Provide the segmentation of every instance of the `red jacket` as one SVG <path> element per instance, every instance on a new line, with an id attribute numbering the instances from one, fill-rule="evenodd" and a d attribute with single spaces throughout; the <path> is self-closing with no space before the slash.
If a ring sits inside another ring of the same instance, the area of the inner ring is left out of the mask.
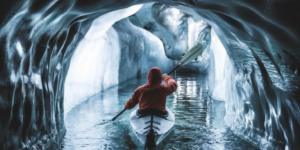
<path id="1" fill-rule="evenodd" d="M 139 109 L 141 110 L 150 108 L 164 111 L 166 106 L 166 99 L 168 95 L 169 95 L 177 89 L 177 84 L 175 80 L 170 76 L 167 75 L 164 80 L 168 84 L 162 85 L 162 73 L 160 69 L 156 67 L 153 68 L 151 68 L 148 74 L 148 79 L 147 84 L 143 85 L 136 89 L 131 98 L 129 99 L 125 105 L 125 109 L 130 109 L 134 108 L 139 102 Z"/>

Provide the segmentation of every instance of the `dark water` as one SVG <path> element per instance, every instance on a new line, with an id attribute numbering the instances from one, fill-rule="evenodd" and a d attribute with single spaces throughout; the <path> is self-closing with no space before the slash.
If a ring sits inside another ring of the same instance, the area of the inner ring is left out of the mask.
<path id="1" fill-rule="evenodd" d="M 225 113 L 225 109 L 224 102 L 211 100 L 208 96 L 208 85 L 206 75 L 177 75 L 175 78 L 178 84 L 178 90 L 170 95 L 167 100 L 167 107 L 175 113 L 176 121 L 176 133 L 164 149 L 169 150 L 208 150 L 239 149 L 243 150 L 250 149 L 255 149 L 249 144 L 234 135 L 231 131 L 227 129 L 223 120 Z M 131 131 L 128 119 L 131 111 L 127 111 L 115 121 L 106 123 L 105 122 L 113 117 L 124 108 L 124 104 L 130 97 L 135 89 L 139 86 L 146 83 L 146 76 L 139 80 L 134 79 L 121 84 L 93 96 L 83 103 L 80 104 L 74 108 L 66 115 L 65 122 L 67 130 L 63 145 L 65 150 L 81 149 L 94 150 L 99 150 L 106 149 L 117 150 L 136 149 L 136 146 L 129 135 Z"/>

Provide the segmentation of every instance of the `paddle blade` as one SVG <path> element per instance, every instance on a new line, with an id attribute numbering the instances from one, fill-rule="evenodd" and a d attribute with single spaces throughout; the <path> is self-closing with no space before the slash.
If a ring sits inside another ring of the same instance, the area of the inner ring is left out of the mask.
<path id="1" fill-rule="evenodd" d="M 203 53 L 203 48 L 202 44 L 198 43 L 198 44 L 193 47 L 193 48 L 186 52 L 182 59 L 181 58 L 180 65 L 184 65 L 187 64 L 198 57 L 200 55 Z"/>

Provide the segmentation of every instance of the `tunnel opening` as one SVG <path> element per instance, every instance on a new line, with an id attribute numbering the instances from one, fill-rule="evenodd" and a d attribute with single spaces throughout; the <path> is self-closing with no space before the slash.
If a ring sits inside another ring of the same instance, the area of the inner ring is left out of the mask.
<path id="1" fill-rule="evenodd" d="M 299 106 L 299 74 L 300 58 L 298 50 L 299 44 L 299 23 L 294 19 L 287 20 L 288 16 L 293 18 L 298 11 L 298 2 L 263 2 L 241 1 L 228 3 L 204 1 L 199 2 L 183 1 L 174 1 L 170 2 L 160 1 L 165 5 L 169 5 L 179 9 L 199 20 L 203 20 L 211 26 L 221 41 L 228 56 L 224 58 L 219 58 L 215 51 L 210 51 L 209 64 L 215 64 L 209 66 L 209 89 L 210 97 L 220 100 L 224 98 L 226 111 L 225 121 L 227 126 L 238 136 L 260 149 L 299 149 L 299 136 L 300 131 Z M 80 47 L 80 42 L 86 36 L 95 19 L 104 14 L 138 4 L 129 0 L 120 3 L 91 0 L 87 2 L 77 1 L 49 1 L 45 2 L 31 1 L 22 2 L 16 0 L 1 4 L 3 14 L 0 18 L 0 44 L 1 48 L 0 71 L 1 80 L 0 89 L 0 111 L 3 115 L 0 119 L 0 144 L 2 149 L 39 148 L 58 149 L 66 132 L 64 124 L 65 105 L 71 108 L 81 101 L 70 103 L 64 101 L 66 92 L 64 88 L 69 70 L 71 58 L 76 48 Z M 143 79 L 143 69 L 131 71 L 132 75 L 122 78 L 116 77 L 116 74 L 105 74 L 119 80 L 115 83 L 109 82 L 96 88 L 95 92 L 119 83 L 137 75 L 139 71 Z M 174 37 L 170 36 L 158 46 L 165 49 L 165 55 L 158 55 L 176 60 L 181 53 L 172 52 L 172 45 L 164 43 Z M 114 30 L 110 30 L 110 36 L 120 36 L 116 31 L 121 31 L 123 24 L 130 22 L 136 26 L 139 26 L 135 16 L 131 16 L 127 21 L 119 22 L 114 26 Z M 139 27 L 155 33 L 155 23 L 150 22 Z M 128 42 L 124 36 L 119 38 L 119 45 Z M 127 51 L 131 46 L 136 46 L 137 42 L 120 48 Z M 133 55 L 130 59 L 137 60 L 139 55 Z M 97 38 L 91 33 L 89 38 Z M 107 43 L 108 47 L 117 43 Z M 155 8 L 160 8 L 160 4 L 156 4 Z M 14 6 L 10 10 L 7 6 Z M 147 47 L 147 45 L 140 45 L 140 47 Z M 108 66 L 113 66 L 113 64 L 104 64 Z M 139 40 L 136 36 L 134 40 Z M 121 32 L 126 33 L 125 29 Z M 121 17 L 117 15 L 113 17 Z"/>

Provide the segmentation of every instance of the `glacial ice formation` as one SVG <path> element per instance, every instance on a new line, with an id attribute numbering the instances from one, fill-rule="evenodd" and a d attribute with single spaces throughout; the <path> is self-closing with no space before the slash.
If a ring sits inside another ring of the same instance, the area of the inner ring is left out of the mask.
<path id="1" fill-rule="evenodd" d="M 173 68 L 176 61 L 170 60 L 166 55 L 166 51 L 162 45 L 166 45 L 156 36 L 151 33 L 169 32 L 164 31 L 180 27 L 180 23 L 168 28 L 157 28 L 154 30 L 144 29 L 136 26 L 131 22 L 136 22 L 140 20 L 147 22 L 154 19 L 148 12 L 149 17 L 145 17 L 145 11 L 152 10 L 153 3 L 142 6 L 136 6 L 108 13 L 101 16 L 94 20 L 89 30 L 85 36 L 80 42 L 72 57 L 65 85 L 64 106 L 65 114 L 73 107 L 98 92 L 106 89 L 131 78 L 140 76 L 148 71 L 152 67 L 160 67 L 165 73 Z M 210 44 L 210 26 L 202 21 L 195 21 L 191 18 L 186 18 L 183 22 L 189 26 L 183 31 L 180 34 L 188 34 L 187 41 L 178 44 L 185 45 L 189 44 L 188 48 L 192 48 L 196 43 L 201 42 L 206 50 L 202 56 L 199 56 L 199 60 L 181 68 L 181 70 L 186 72 L 191 71 L 206 72 L 207 66 L 209 46 Z M 134 14 L 130 19 L 124 18 Z M 176 31 L 172 31 L 173 34 L 179 34 Z M 181 50 L 183 54 L 187 48 Z M 172 11 L 179 13 L 177 9 Z M 152 24 L 158 26 L 158 22 Z M 169 19 L 166 15 L 164 19 Z M 112 17 L 113 16 L 118 16 L 118 18 Z"/>
<path id="2" fill-rule="evenodd" d="M 213 99 L 218 100 L 225 101 L 225 84 L 226 80 L 225 78 L 225 74 L 229 73 L 230 70 L 226 70 L 229 68 L 225 68 L 225 63 L 229 63 L 228 66 L 230 66 L 230 60 L 226 51 L 226 50 L 220 40 L 216 34 L 214 30 L 212 30 L 211 33 L 211 43 L 213 43 L 210 48 L 209 65 L 209 87 L 210 95 Z"/>
<path id="3" fill-rule="evenodd" d="M 64 107 L 66 113 L 74 106 L 100 91 L 106 89 L 131 78 L 140 76 L 148 71 L 152 67 L 159 67 L 165 72 L 169 70 L 173 67 L 173 62 L 166 57 L 162 43 L 157 37 L 147 31 L 132 25 L 129 19 L 115 18 L 111 16 L 119 16 L 124 15 L 123 18 L 133 14 L 142 6 L 134 6 L 135 8 L 130 7 L 122 10 L 118 10 L 101 16 L 95 20 L 84 38 L 80 42 L 72 58 L 71 64 L 65 84 Z M 130 15 L 123 12 L 127 11 L 130 10 Z M 111 19 L 112 21 L 107 21 Z"/>
<path id="4" fill-rule="evenodd" d="M 67 77 L 65 82 L 64 109 L 66 114 L 72 107 L 83 101 L 88 97 L 96 93 L 119 83 L 118 77 L 119 65 L 121 57 L 121 51 L 119 41 L 119 37 L 117 31 L 111 27 L 114 23 L 135 13 L 140 9 L 141 5 L 137 5 L 124 9 L 118 10 L 102 15 L 94 20 L 90 28 L 83 39 L 79 43 L 72 57 Z"/>
<path id="5" fill-rule="evenodd" d="M 160 19 L 173 13 L 163 10 L 168 5 L 179 9 L 189 16 L 181 18 L 187 20 L 191 17 L 207 22 L 213 29 L 224 46 L 228 55 L 225 59 L 223 71 L 208 71 L 213 75 L 210 89 L 212 97 L 223 99 L 226 104 L 226 121 L 228 126 L 238 135 L 260 149 L 300 149 L 300 92 L 299 88 L 300 62 L 299 39 L 300 31 L 298 18 L 300 2 L 292 0 L 288 1 L 270 1 L 266 0 L 258 1 L 249 0 L 223 1 L 196 0 L 192 1 L 177 0 L 173 1 L 156 0 L 162 4 L 154 4 L 150 11 L 160 14 L 154 19 Z M 96 19 L 101 15 L 131 6 L 146 3 L 151 1 L 82 0 L 46 1 L 36 0 L 27 1 L 13 0 L 1 2 L 0 7 L 0 116 L 0 149 L 16 149 L 20 148 L 37 149 L 45 148 L 52 149 L 58 149 L 66 131 L 64 125 L 64 87 L 72 56 Z M 190 42 L 181 42 L 176 38 L 164 38 L 172 35 L 169 29 L 157 32 L 146 32 L 136 27 L 144 28 L 149 31 L 151 24 L 145 28 L 137 25 L 133 16 L 120 21 L 101 35 L 97 35 L 100 39 L 118 37 L 120 50 L 128 50 L 128 54 L 134 53 L 141 54 L 133 48 L 145 46 L 145 52 L 149 52 L 154 49 L 150 43 L 156 43 L 162 48 L 171 50 L 166 52 L 167 56 L 178 59 L 183 50 L 188 48 Z M 119 68 L 124 68 L 137 57 L 122 57 L 121 53 Z M 184 21 L 179 27 L 180 31 L 185 31 L 182 37 L 185 41 L 189 36 L 187 32 L 188 25 Z M 118 76 L 118 82 L 137 75 L 138 68 L 145 69 L 141 66 L 137 66 L 130 76 Z M 153 24 L 168 27 L 173 27 L 165 24 L 167 20 L 159 20 Z M 219 59 L 211 59 L 214 65 L 209 68 L 218 68 Z M 218 93 L 218 85 L 225 87 L 224 95 Z M 136 31 L 137 37 L 131 36 L 127 38 L 132 31 Z M 218 53 L 209 52 L 210 56 L 218 57 Z M 145 42 L 134 42 L 144 38 Z M 128 60 L 128 63 L 120 63 L 124 60 Z M 69 109 L 78 102 L 69 105 Z M 217 73 L 224 72 L 223 76 Z M 149 58 L 157 56 L 152 54 Z M 171 43 L 166 45 L 169 39 Z M 114 81 L 111 85 L 118 83 Z M 162 43 L 158 43 L 160 38 Z"/>
<path id="6" fill-rule="evenodd" d="M 198 60 L 177 69 L 177 72 L 191 72 L 205 73 L 207 70 L 209 54 L 210 36 L 210 31 L 211 27 L 200 19 L 192 16 L 186 13 L 174 8 L 169 6 L 156 3 L 147 3 L 135 14 L 129 17 L 131 22 L 136 26 L 144 29 L 152 33 L 162 41 L 166 55 L 167 57 L 171 59 L 175 62 L 181 59 L 182 55 L 189 49 L 190 49 L 198 43 L 201 42 L 205 50 L 204 54 L 198 58 Z"/>
<path id="7" fill-rule="evenodd" d="M 187 19 L 188 19 L 187 15 L 181 12 L 177 9 L 171 8 L 168 6 L 155 3 L 157 4 L 147 4 L 138 12 L 134 16 L 130 17 L 131 21 L 137 26 L 145 29 L 149 31 L 155 35 L 163 42 L 166 55 L 170 58 L 175 59 L 179 59 L 183 53 L 187 50 L 188 46 L 188 28 Z"/>

